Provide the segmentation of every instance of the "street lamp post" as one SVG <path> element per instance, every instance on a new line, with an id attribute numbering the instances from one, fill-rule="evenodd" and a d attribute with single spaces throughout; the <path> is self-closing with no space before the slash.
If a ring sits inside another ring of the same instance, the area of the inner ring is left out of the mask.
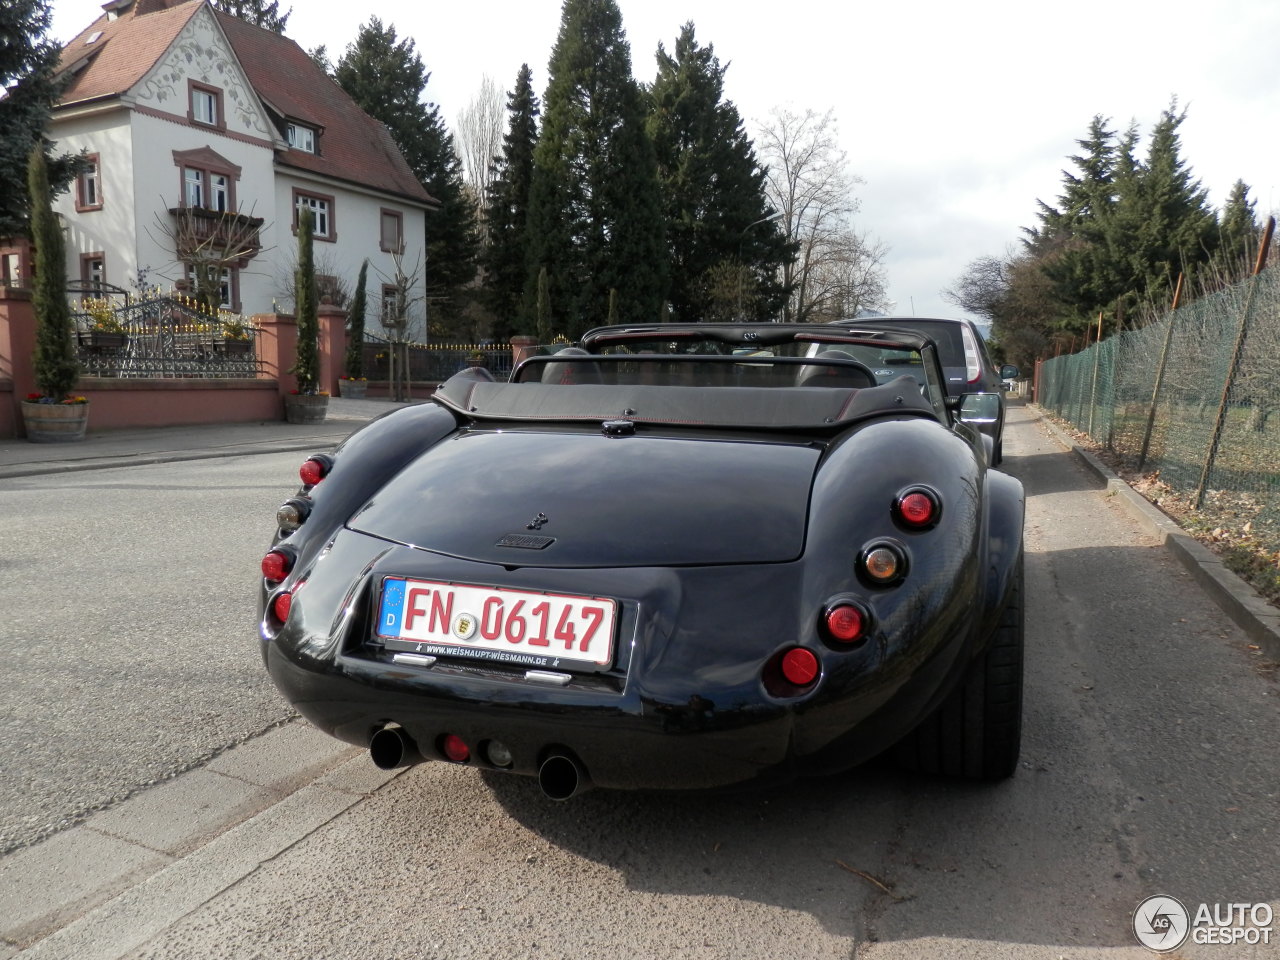
<path id="1" fill-rule="evenodd" d="M 774 213 L 748 224 L 740 233 L 737 263 L 738 264 L 737 317 L 739 322 L 743 321 L 743 275 L 745 267 L 743 262 L 742 253 L 746 235 L 752 228 L 761 224 L 780 220 L 784 215 L 784 211 L 775 211 Z"/>

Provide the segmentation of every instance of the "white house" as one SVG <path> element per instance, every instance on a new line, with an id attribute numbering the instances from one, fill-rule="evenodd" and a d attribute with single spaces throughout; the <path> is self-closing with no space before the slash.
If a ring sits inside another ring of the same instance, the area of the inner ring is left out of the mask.
<path id="1" fill-rule="evenodd" d="M 50 133 L 60 151 L 87 152 L 90 164 L 56 206 L 67 227 L 68 277 L 125 288 L 190 281 L 183 244 L 235 237 L 241 255 L 222 272 L 221 293 L 225 308 L 248 314 L 288 308 L 296 256 L 297 211 L 309 206 L 315 217 L 315 258 L 322 288 L 334 277 L 352 291 L 361 260 L 369 259 L 368 297 L 372 305 L 388 295 L 399 257 L 403 272 L 417 277 L 409 300 L 422 303 L 425 283 L 425 212 L 435 204 L 412 173 L 383 124 L 366 115 L 293 41 L 215 10 L 204 0 L 110 0 L 103 14 L 62 50 L 62 69 L 73 74 L 52 116 Z"/>

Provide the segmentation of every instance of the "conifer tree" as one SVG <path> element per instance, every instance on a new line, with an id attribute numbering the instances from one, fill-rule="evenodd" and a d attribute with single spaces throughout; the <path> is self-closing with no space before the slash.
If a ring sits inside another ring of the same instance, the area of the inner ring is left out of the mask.
<path id="1" fill-rule="evenodd" d="M 349 308 L 349 327 L 350 339 L 344 362 L 345 371 L 348 378 L 357 379 L 364 377 L 363 357 L 364 353 L 365 325 L 367 310 L 367 295 L 366 291 L 368 264 L 368 259 L 362 261 L 355 289 Z"/>
<path id="2" fill-rule="evenodd" d="M 1153 129 L 1146 160 L 1142 168 L 1134 198 L 1137 207 L 1133 218 L 1137 223 L 1135 261 L 1139 266 L 1137 279 L 1144 293 L 1152 295 L 1165 286 L 1171 292 L 1179 272 L 1192 277 L 1199 266 L 1208 262 L 1217 249 L 1218 229 L 1216 217 L 1208 202 L 1208 194 L 1182 159 L 1178 129 L 1187 116 L 1185 110 L 1179 112 L 1176 98 L 1163 113 Z"/>
<path id="3" fill-rule="evenodd" d="M 364 111 L 385 124 L 416 177 L 440 206 L 426 216 L 426 258 L 431 268 L 426 272 L 428 303 L 436 315 L 431 324 L 450 327 L 459 322 L 467 296 L 464 288 L 474 280 L 478 241 L 474 207 L 466 190 L 461 161 L 437 105 L 423 100 L 429 76 L 411 38 L 398 39 L 395 28 L 372 16 L 340 59 L 333 77 Z"/>
<path id="4" fill-rule="evenodd" d="M 708 319 L 716 312 L 715 279 L 731 264 L 740 288 L 745 279 L 754 293 L 748 305 L 757 319 L 778 313 L 786 297 L 778 278 L 781 266 L 791 255 L 785 238 L 775 223 L 759 223 L 773 212 L 765 197 L 765 176 L 734 104 L 723 99 L 724 68 L 715 56 L 713 46 L 699 47 L 692 22 L 684 24 L 671 55 L 660 44 L 657 53 L 658 75 L 649 91 L 650 113 L 647 126 L 655 147 L 666 227 L 670 277 L 669 298 L 671 314 L 677 321 L 696 322 Z"/>
<path id="5" fill-rule="evenodd" d="M 1216 260 L 1224 278 L 1233 279 L 1252 267 L 1251 259 L 1255 255 L 1258 225 L 1255 213 L 1256 202 L 1249 199 L 1249 187 L 1241 180 L 1236 180 L 1224 206 L 1220 223 L 1220 243 Z"/>
<path id="6" fill-rule="evenodd" d="M 666 295 L 667 275 L 663 222 L 653 147 L 646 131 L 643 98 L 632 76 L 630 53 L 615 0 L 565 0 L 559 33 L 549 65 L 550 78 L 543 102 L 543 124 L 535 152 L 528 231 L 530 255 L 525 290 L 525 315 L 535 314 L 539 270 L 547 269 L 550 298 L 556 303 L 553 332 L 576 337 L 608 316 L 609 289 L 618 290 L 618 315 L 621 322 L 656 322 Z"/>
<path id="7" fill-rule="evenodd" d="M 40 144 L 45 156 L 48 182 L 53 196 L 64 190 L 74 174 L 76 159 L 72 155 L 51 156 L 44 132 L 65 82 L 55 76 L 60 56 L 60 45 L 47 35 L 52 21 L 48 0 L 5 0 L 0 6 L 0 171 L 0 236 L 25 234 L 28 221 L 28 157 L 33 146 Z"/>
<path id="8" fill-rule="evenodd" d="M 72 323 L 66 293 L 65 249 L 62 230 L 52 210 L 47 165 L 42 148 L 36 146 L 30 150 L 27 168 L 31 215 L 31 231 L 35 246 L 36 268 L 33 287 L 33 308 L 38 322 L 34 363 L 35 382 L 44 397 L 56 402 L 62 401 L 75 385 L 81 370 L 72 349 Z"/>
<path id="9" fill-rule="evenodd" d="M 281 14 L 279 10 L 279 0 L 211 0 L 214 7 L 230 15 L 279 34 L 284 33 L 288 19 L 292 12 L 292 8 Z"/>
<path id="10" fill-rule="evenodd" d="M 504 136 L 502 152 L 496 159 L 486 198 L 486 222 L 488 226 L 488 242 L 483 254 L 488 304 L 495 317 L 493 333 L 502 342 L 518 331 L 517 325 L 526 279 L 526 233 L 533 166 L 533 154 L 537 141 L 537 121 L 539 102 L 533 91 L 531 69 L 525 64 L 520 68 L 514 89 L 508 96 L 508 129 Z"/>
<path id="11" fill-rule="evenodd" d="M 295 318 L 297 329 L 297 348 L 295 364 L 290 371 L 296 376 L 299 394 L 313 394 L 317 391 L 319 376 L 318 340 L 318 293 L 313 256 L 313 213 L 305 208 L 299 212 L 297 266 L 294 288 L 295 294 Z"/>

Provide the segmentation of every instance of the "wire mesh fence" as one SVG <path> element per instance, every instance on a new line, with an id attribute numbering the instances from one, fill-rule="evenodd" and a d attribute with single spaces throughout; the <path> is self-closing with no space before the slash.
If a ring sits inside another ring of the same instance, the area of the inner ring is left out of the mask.
<path id="1" fill-rule="evenodd" d="M 1142 490 L 1196 531 L 1249 558 L 1248 564 L 1272 568 L 1274 583 L 1280 584 L 1280 273 L 1273 268 L 1190 303 L 1142 329 L 1110 337 L 1078 354 L 1051 359 L 1041 366 L 1037 402 L 1112 453 L 1117 466 L 1137 480 Z"/>

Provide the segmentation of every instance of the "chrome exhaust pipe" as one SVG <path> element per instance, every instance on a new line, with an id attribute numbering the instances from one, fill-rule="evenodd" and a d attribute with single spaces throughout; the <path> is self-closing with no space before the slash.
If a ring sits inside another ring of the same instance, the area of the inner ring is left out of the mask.
<path id="1" fill-rule="evenodd" d="M 555 801 L 564 801 L 590 788 L 591 783 L 584 768 L 578 760 L 571 755 L 564 753 L 551 753 L 544 760 L 538 769 L 538 784 L 548 798 Z"/>
<path id="2" fill-rule="evenodd" d="M 376 731 L 371 738 L 369 748 L 369 755 L 376 766 L 384 771 L 412 765 L 424 760 L 412 739 L 406 734 L 403 728 L 386 726 Z"/>

